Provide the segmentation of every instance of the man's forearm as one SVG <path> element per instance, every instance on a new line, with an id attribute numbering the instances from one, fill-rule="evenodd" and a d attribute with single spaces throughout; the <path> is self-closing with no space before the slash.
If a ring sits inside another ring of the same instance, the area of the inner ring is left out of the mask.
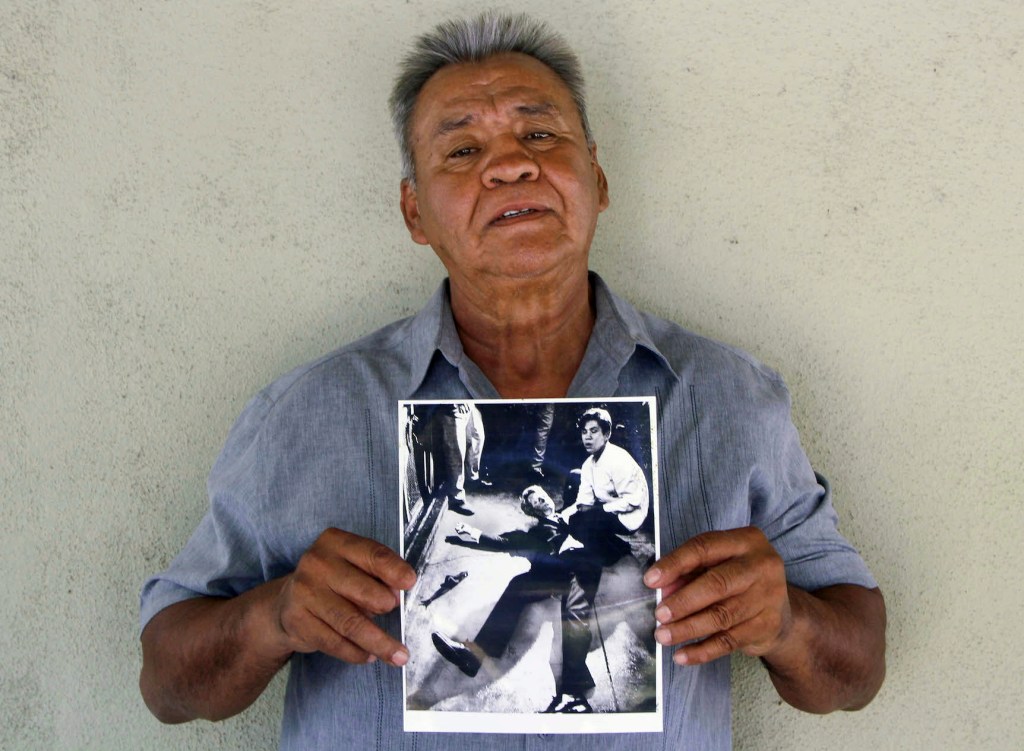
<path id="1" fill-rule="evenodd" d="M 762 659 L 780 696 L 792 706 L 808 712 L 825 713 L 836 709 L 855 710 L 865 706 L 879 690 L 885 675 L 885 606 L 881 592 L 853 585 L 837 585 L 810 593 L 792 586 L 788 588 L 793 621 L 781 646 Z"/>
<path id="2" fill-rule="evenodd" d="M 273 603 L 283 580 L 275 580 L 232 599 L 200 598 L 177 603 L 158 613 L 147 625 L 142 634 L 143 666 L 140 677 L 140 690 L 149 709 L 162 722 L 175 723 L 198 719 L 219 720 L 237 714 L 255 701 L 291 654 L 280 638 L 273 622 Z"/>
<path id="3" fill-rule="evenodd" d="M 604 510 L 611 513 L 620 514 L 626 513 L 634 510 L 640 507 L 641 503 L 638 496 L 632 495 L 624 495 L 617 498 L 605 501 L 602 506 Z"/>
<path id="4" fill-rule="evenodd" d="M 200 718 L 215 720 L 229 717 L 245 709 L 255 700 L 293 652 L 310 653 L 317 651 L 348 663 L 363 664 L 379 659 L 399 668 L 410 658 L 406 647 L 373 622 L 373 618 L 392 611 L 399 604 L 395 590 L 409 590 L 416 582 L 415 572 L 397 553 L 376 541 L 335 528 L 327 528 L 301 557 L 293 573 L 262 585 L 232 599 L 200 598 L 174 604 L 153 617 L 142 633 L 143 662 L 139 685 L 148 708 L 162 721 L 171 723 Z"/>

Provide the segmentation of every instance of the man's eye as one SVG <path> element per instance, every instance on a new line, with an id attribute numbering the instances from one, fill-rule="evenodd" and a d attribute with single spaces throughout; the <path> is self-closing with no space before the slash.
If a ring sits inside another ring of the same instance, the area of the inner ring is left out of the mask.
<path id="1" fill-rule="evenodd" d="M 452 152 L 449 156 L 449 158 L 462 158 L 470 155 L 474 153 L 475 149 L 471 147 L 463 147 Z"/>
<path id="2" fill-rule="evenodd" d="M 529 133 L 526 137 L 527 140 L 543 140 L 547 139 L 551 137 L 551 133 L 540 131 L 542 132 L 535 132 Z"/>

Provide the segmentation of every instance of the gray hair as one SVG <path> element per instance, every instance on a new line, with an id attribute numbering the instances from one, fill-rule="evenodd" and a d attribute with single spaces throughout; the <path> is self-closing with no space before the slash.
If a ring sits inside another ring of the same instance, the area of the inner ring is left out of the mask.
<path id="1" fill-rule="evenodd" d="M 501 53 L 522 53 L 533 57 L 548 66 L 562 81 L 569 91 L 576 106 L 588 144 L 592 144 L 593 140 L 586 112 L 583 77 L 578 59 L 563 38 L 542 22 L 535 21 L 525 14 L 509 15 L 489 11 L 471 19 L 449 20 L 417 38 L 412 49 L 403 60 L 389 100 L 392 121 L 401 152 L 403 178 L 414 182 L 415 174 L 410 129 L 412 113 L 421 89 L 439 69 L 451 64 L 480 62 Z"/>

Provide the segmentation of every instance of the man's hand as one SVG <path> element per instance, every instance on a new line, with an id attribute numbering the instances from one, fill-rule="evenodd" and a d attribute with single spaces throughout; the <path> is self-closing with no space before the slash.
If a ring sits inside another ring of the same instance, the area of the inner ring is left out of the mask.
<path id="1" fill-rule="evenodd" d="M 413 569 L 391 549 L 375 541 L 336 529 L 326 529 L 300 560 L 295 571 L 284 578 L 275 601 L 275 623 L 279 630 L 282 650 L 306 653 L 320 651 L 350 663 L 367 663 L 379 658 L 399 667 L 409 660 L 408 650 L 373 622 L 372 618 L 390 611 L 399 604 L 397 590 L 408 590 L 416 580 Z"/>
<path id="2" fill-rule="evenodd" d="M 454 530 L 460 539 L 468 542 L 479 543 L 481 534 L 481 530 L 463 522 L 459 522 L 455 524 Z"/>
<path id="3" fill-rule="evenodd" d="M 885 604 L 880 591 L 850 584 L 836 585 L 809 592 L 787 584 L 782 559 L 759 529 L 748 528 L 697 535 L 655 563 L 643 577 L 647 586 L 663 589 L 663 600 L 654 614 L 659 622 L 654 638 L 663 645 L 683 644 L 672 657 L 677 664 L 692 665 L 708 662 L 735 651 L 761 657 L 781 698 L 804 711 L 822 713 L 840 709 L 858 709 L 866 705 L 878 691 L 885 676 Z"/>
<path id="4" fill-rule="evenodd" d="M 293 652 L 321 651 L 350 663 L 366 663 L 379 658 L 393 665 L 404 665 L 409 652 L 374 623 L 371 617 L 391 611 L 398 603 L 397 590 L 412 587 L 416 574 L 396 553 L 380 543 L 336 529 L 327 529 L 301 558 L 295 571 L 232 598 L 197 597 L 170 605 L 151 619 L 142 633 L 143 663 L 139 685 L 148 708 L 163 722 L 181 722 L 201 717 L 215 721 L 234 715 L 252 704 Z"/>
<path id="5" fill-rule="evenodd" d="M 663 645 L 688 644 L 675 651 L 673 658 L 677 664 L 702 664 L 736 651 L 755 656 L 767 655 L 784 639 L 791 624 L 792 617 L 783 561 L 762 532 L 753 526 L 748 528 L 698 535 L 659 560 L 644 576 L 646 585 L 663 589 L 663 599 L 655 614 L 660 625 L 655 632 L 655 639 Z"/>

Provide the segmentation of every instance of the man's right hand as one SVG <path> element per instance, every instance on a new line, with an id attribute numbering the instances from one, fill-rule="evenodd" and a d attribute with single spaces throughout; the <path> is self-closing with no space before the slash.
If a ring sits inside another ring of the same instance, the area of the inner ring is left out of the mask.
<path id="1" fill-rule="evenodd" d="M 461 540 L 472 542 L 479 543 L 481 534 L 481 530 L 462 522 L 459 522 L 455 524 L 454 530 Z"/>
<path id="2" fill-rule="evenodd" d="M 391 611 L 398 603 L 397 590 L 410 588 L 417 580 L 413 571 L 394 551 L 375 541 L 333 528 L 323 532 L 300 560 L 295 571 L 232 598 L 199 597 L 172 604 L 154 616 L 142 632 L 143 667 L 140 676 L 140 688 L 147 705 L 162 722 L 184 722 L 199 717 L 216 720 L 232 716 L 252 704 L 293 652 L 319 651 L 351 663 L 366 663 L 378 658 L 400 667 L 410 657 L 406 648 L 373 622 L 372 617 Z"/>
<path id="3" fill-rule="evenodd" d="M 392 665 L 402 666 L 409 660 L 408 650 L 372 621 L 372 617 L 391 612 L 399 603 L 397 590 L 408 590 L 417 580 L 413 569 L 391 549 L 378 542 L 334 528 L 324 531 L 301 558 L 294 572 L 283 579 L 275 601 L 275 625 L 279 628 L 281 650 L 306 653 L 320 651 L 350 663 L 367 663 L 379 658 Z"/>

